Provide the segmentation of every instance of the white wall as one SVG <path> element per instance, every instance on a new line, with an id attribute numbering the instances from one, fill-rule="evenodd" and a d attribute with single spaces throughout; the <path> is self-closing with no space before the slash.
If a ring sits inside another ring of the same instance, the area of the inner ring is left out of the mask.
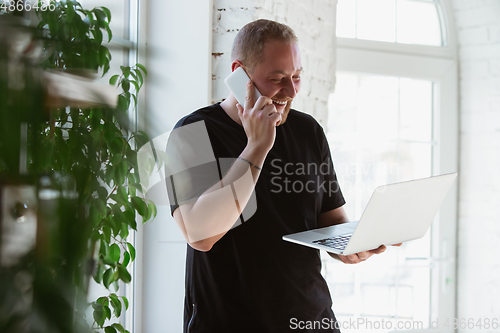
<path id="1" fill-rule="evenodd" d="M 460 114 L 461 118 L 460 133 L 461 140 L 460 155 L 460 171 L 458 247 L 458 269 L 457 318 L 495 318 L 499 321 L 500 307 L 500 262 L 499 258 L 500 248 L 500 175 L 499 171 L 500 161 L 500 0 L 452 0 L 458 33 L 460 69 Z M 480 332 L 498 332 L 498 330 L 484 330 Z"/>
<path id="2" fill-rule="evenodd" d="M 211 1 L 203 0 L 178 1 L 173 0 L 147 0 L 147 13 L 143 17 L 141 29 L 146 29 L 146 63 L 148 74 L 145 90 L 146 113 L 142 114 L 139 124 L 152 138 L 171 130 L 177 121 L 185 115 L 201 107 L 205 106 L 210 102 L 211 82 L 210 78 L 211 68 Z M 154 221 L 138 226 L 137 241 L 137 260 L 135 280 L 135 327 L 133 331 L 139 333 L 182 332 L 184 289 L 184 273 L 186 242 L 175 224 L 168 206 L 158 206 L 158 215 Z"/>

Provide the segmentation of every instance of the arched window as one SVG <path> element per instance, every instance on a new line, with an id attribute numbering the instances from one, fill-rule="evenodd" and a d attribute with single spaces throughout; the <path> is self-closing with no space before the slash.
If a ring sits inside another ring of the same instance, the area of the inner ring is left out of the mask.
<path id="1" fill-rule="evenodd" d="M 440 46 L 447 45 L 446 26 L 440 1 L 426 0 L 338 0 L 337 31 L 338 37 L 401 43 Z"/>
<path id="2" fill-rule="evenodd" d="M 406 0 L 339 0 L 337 10 L 337 35 L 338 39 L 336 88 L 330 99 L 327 133 L 340 184 L 347 201 L 345 208 L 351 220 L 358 220 L 374 189 L 380 185 L 457 171 L 458 130 L 457 101 L 457 68 L 455 56 L 455 39 L 448 1 Z M 324 274 L 329 284 L 337 317 L 343 323 L 358 317 L 381 326 L 383 320 L 392 324 L 378 327 L 381 332 L 405 329 L 432 331 L 438 318 L 454 318 L 455 282 L 456 185 L 435 220 L 429 233 L 422 239 L 406 243 L 400 249 L 390 249 L 383 255 L 374 257 L 360 265 L 343 265 L 324 255 Z M 343 332 L 373 330 L 371 326 L 360 326 L 350 330 L 346 327 Z M 441 323 L 440 333 L 450 329 Z"/>

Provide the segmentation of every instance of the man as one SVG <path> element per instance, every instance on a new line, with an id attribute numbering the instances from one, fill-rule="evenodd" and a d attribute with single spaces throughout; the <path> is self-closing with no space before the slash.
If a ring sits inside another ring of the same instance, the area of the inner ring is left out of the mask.
<path id="1" fill-rule="evenodd" d="M 228 170 L 221 171 L 221 162 L 212 167 L 196 168 L 174 177 L 170 188 L 173 216 L 189 243 L 187 254 L 184 332 L 289 332 L 298 321 L 318 332 L 337 332 L 331 298 L 325 281 L 320 273 L 321 263 L 318 250 L 282 241 L 282 235 L 347 222 L 343 206 L 345 202 L 337 182 L 327 142 L 321 127 L 310 115 L 291 109 L 292 101 L 300 90 L 302 66 L 296 36 L 289 27 L 272 21 L 259 20 L 248 24 L 240 30 L 234 42 L 231 69 L 243 67 L 251 79 L 248 84 L 245 105 L 239 105 L 232 93 L 223 102 L 196 111 L 180 120 L 175 128 L 196 124 L 204 125 L 216 159 L 233 158 L 234 162 Z M 386 250 L 384 246 L 377 249 L 347 256 L 331 255 L 347 264 L 358 263 Z M 242 218 L 255 190 L 257 207 L 254 214 L 241 224 Z M 220 171 L 220 178 L 210 178 L 208 169 Z M 254 86 L 263 96 L 255 100 Z M 186 135 L 182 142 L 192 139 L 192 135 Z M 184 143 L 180 155 L 187 150 Z"/>

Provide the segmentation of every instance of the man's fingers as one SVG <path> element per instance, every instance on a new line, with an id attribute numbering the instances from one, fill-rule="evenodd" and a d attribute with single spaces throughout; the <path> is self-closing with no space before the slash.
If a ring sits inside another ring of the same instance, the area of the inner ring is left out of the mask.
<path id="1" fill-rule="evenodd" d="M 246 88 L 245 107 L 246 110 L 249 110 L 253 108 L 255 103 L 254 96 L 254 85 L 252 81 L 250 79 L 247 83 Z"/>
<path id="2" fill-rule="evenodd" d="M 361 261 L 357 255 L 358 254 L 353 254 L 345 256 L 339 255 L 338 255 L 342 262 L 346 263 L 347 264 L 355 264 L 361 262 Z"/>
<path id="3" fill-rule="evenodd" d="M 276 111 L 276 109 L 272 101 L 272 99 L 264 96 L 261 96 L 255 101 L 254 106 L 253 106 L 256 111 L 260 111 L 269 112 L 272 110 Z"/>
<path id="4" fill-rule="evenodd" d="M 275 112 L 271 117 L 273 122 L 275 126 L 277 126 L 281 123 L 282 119 L 282 114 L 278 112 Z"/>
<path id="5" fill-rule="evenodd" d="M 376 249 L 371 250 L 370 252 L 373 254 L 379 254 L 385 252 L 386 248 L 387 249 L 385 245 L 382 245 Z"/>
<path id="6" fill-rule="evenodd" d="M 396 246 L 397 247 L 402 246 L 402 243 L 396 243 L 398 244 L 393 244 L 390 246 Z"/>
<path id="7" fill-rule="evenodd" d="M 358 258 L 362 261 L 366 260 L 367 259 L 372 255 L 369 251 L 365 251 L 357 253 Z"/>

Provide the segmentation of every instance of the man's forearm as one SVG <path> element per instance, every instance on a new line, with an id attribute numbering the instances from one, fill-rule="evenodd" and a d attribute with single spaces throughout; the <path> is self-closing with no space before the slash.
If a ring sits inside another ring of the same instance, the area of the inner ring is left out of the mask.
<path id="1" fill-rule="evenodd" d="M 174 217 L 179 225 L 190 245 L 201 250 L 206 251 L 226 233 L 233 226 L 248 203 L 251 196 L 260 173 L 260 166 L 263 165 L 267 152 L 256 148 L 247 146 L 238 159 L 234 163 L 222 180 L 203 193 L 200 197 L 187 204 L 181 205 L 178 210 L 181 212 L 174 212 Z"/>

